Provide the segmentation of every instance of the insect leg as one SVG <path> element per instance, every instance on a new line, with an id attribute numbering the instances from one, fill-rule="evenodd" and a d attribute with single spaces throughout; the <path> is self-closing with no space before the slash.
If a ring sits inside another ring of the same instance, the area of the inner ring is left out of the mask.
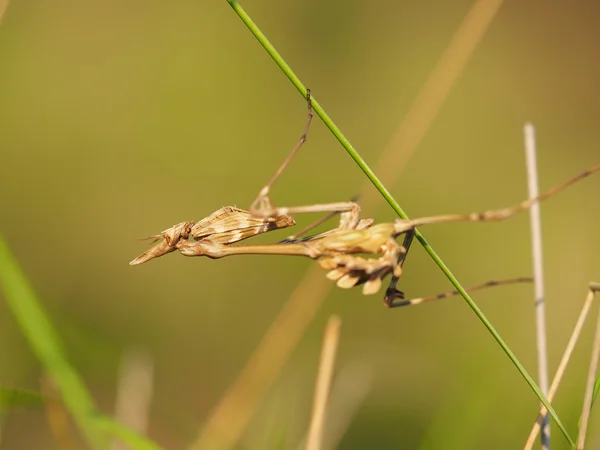
<path id="1" fill-rule="evenodd" d="M 401 276 L 393 273 L 384 298 L 385 306 L 392 307 L 396 299 L 404 299 L 404 293 L 397 289 L 397 284 Z M 397 266 L 402 269 L 415 234 L 414 229 L 409 229 L 405 234 L 402 246 L 405 250 L 398 255 Z M 396 270 L 396 272 L 402 272 L 400 271 Z"/>
<path id="2" fill-rule="evenodd" d="M 307 89 L 306 99 L 308 108 L 308 116 L 304 131 L 299 140 L 272 177 L 262 189 L 250 207 L 250 212 L 255 215 L 261 217 L 272 217 L 276 215 L 272 204 L 268 196 L 272 186 L 289 164 L 294 156 L 302 146 L 307 139 L 308 133 L 313 116 L 310 89 Z"/>
<path id="3" fill-rule="evenodd" d="M 459 295 L 458 291 L 454 290 L 432 296 L 419 298 L 405 299 L 402 296 L 400 301 L 393 300 L 385 305 L 391 308 L 415 305 Z M 494 280 L 478 285 L 466 288 L 465 291 L 472 292 L 496 286 L 523 283 L 532 283 L 534 279 L 525 277 L 523 278 L 518 278 L 494 281 Z"/>

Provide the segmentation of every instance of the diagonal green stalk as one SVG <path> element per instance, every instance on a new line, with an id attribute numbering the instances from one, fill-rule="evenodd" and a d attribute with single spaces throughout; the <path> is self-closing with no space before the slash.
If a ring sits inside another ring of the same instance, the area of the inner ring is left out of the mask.
<path id="1" fill-rule="evenodd" d="M 540 400 L 544 404 L 571 446 L 575 445 L 551 404 L 535 382 L 490 322 L 468 294 L 456 278 L 419 231 L 415 230 L 415 236 L 456 289 L 462 296 L 473 311 L 492 335 Z M 311 95 L 313 109 L 376 188 L 397 214 L 404 219 L 409 218 L 390 193 L 319 104 Z M 236 0 L 226 0 L 240 18 L 298 91 L 305 97 L 307 92 L 306 88 L 269 41 Z"/>
<path id="2" fill-rule="evenodd" d="M 58 388 L 62 400 L 89 444 L 87 448 L 100 449 L 108 448 L 108 434 L 118 437 L 132 448 L 153 450 L 160 448 L 147 438 L 124 426 L 109 417 L 98 414 L 93 399 L 78 373 L 68 362 L 59 337 L 32 288 L 4 240 L 0 234 L 0 292 L 3 292 L 8 306 L 14 315 L 33 352 Z M 33 404 L 44 402 L 41 395 L 28 391 L 9 390 L 5 388 L 0 388 L 0 412 L 14 404 Z"/>
<path id="3" fill-rule="evenodd" d="M 99 449 L 106 448 L 107 442 L 106 437 L 91 423 L 91 414 L 95 409 L 94 401 L 88 392 L 78 374 L 67 361 L 59 339 L 39 301 L 5 242 L 0 235 L 0 285 L 4 294 L 9 308 L 16 318 L 23 333 L 28 340 L 32 350 L 60 391 L 64 403 L 82 432 L 91 448 Z"/>
<path id="4" fill-rule="evenodd" d="M 93 418 L 93 423 L 98 429 L 103 431 L 108 435 L 115 437 L 122 443 L 135 450 L 160 450 L 162 447 L 157 444 L 144 435 L 122 424 L 109 415 L 95 414 Z"/>

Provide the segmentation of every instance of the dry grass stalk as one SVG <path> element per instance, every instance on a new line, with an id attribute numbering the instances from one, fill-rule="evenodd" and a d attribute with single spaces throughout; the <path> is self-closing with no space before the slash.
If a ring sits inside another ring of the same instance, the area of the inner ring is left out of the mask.
<path id="1" fill-rule="evenodd" d="M 0 22 L 1 22 L 3 18 L 9 3 L 9 1 L 7 0 L 0 0 Z"/>
<path id="2" fill-rule="evenodd" d="M 559 386 L 575 346 L 578 340 L 586 318 L 588 314 L 596 292 L 600 289 L 599 283 L 590 283 L 588 293 L 585 301 L 572 333 L 564 352 L 556 372 L 549 389 L 547 397 L 550 402 L 554 399 L 557 390 Z M 540 431 L 541 425 L 544 421 L 548 412 L 545 406 L 542 406 L 525 445 L 523 450 L 531 450 Z"/>
<path id="3" fill-rule="evenodd" d="M 313 407 L 306 449 L 309 450 L 321 450 L 322 446 L 326 415 L 326 410 L 331 384 L 336 354 L 339 340 L 341 321 L 340 317 L 335 315 L 330 317 L 326 327 L 319 367 L 315 389 Z"/>
<path id="4" fill-rule="evenodd" d="M 530 212 L 530 219 L 532 243 L 532 255 L 535 293 L 536 338 L 538 361 L 538 367 L 539 385 L 542 392 L 547 396 L 549 382 L 547 352 L 547 342 L 544 285 L 540 203 L 532 205 Z M 535 137 L 535 127 L 528 122 L 524 128 L 526 161 L 529 198 L 536 198 L 539 194 L 537 160 L 537 149 Z M 546 418 L 542 428 L 541 441 L 542 450 L 550 450 L 550 420 Z"/>
<path id="5" fill-rule="evenodd" d="M 341 369 L 333 382 L 328 404 L 326 421 L 327 425 L 323 437 L 322 449 L 331 450 L 338 448 L 339 443 L 350 426 L 358 411 L 364 402 L 373 385 L 373 377 L 369 367 L 366 363 L 355 363 Z M 298 450 L 306 448 L 307 437 L 306 435 L 298 446 Z"/>
<path id="6" fill-rule="evenodd" d="M 594 339 L 592 352 L 587 379 L 579 431 L 577 442 L 577 450 L 584 450 L 586 436 L 591 408 L 595 381 L 598 371 L 598 366 L 600 355 L 600 311 L 599 309 Z M 600 289 L 600 283 L 594 283 L 590 285 L 590 290 L 599 291 Z"/>
<path id="7" fill-rule="evenodd" d="M 148 427 L 148 420 L 150 412 L 150 406 L 153 390 L 153 364 L 151 359 L 145 352 L 130 350 L 124 354 L 122 358 L 118 383 L 115 412 L 115 417 L 117 421 L 131 429 L 144 434 Z M 130 447 L 119 441 L 115 441 L 112 446 L 112 450 L 124 450 Z"/>

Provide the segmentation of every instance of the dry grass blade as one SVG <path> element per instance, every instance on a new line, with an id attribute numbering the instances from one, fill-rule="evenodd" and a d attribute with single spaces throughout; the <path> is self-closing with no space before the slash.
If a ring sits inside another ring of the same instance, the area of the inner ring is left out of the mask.
<path id="1" fill-rule="evenodd" d="M 322 446 L 327 404 L 330 389 L 340 332 L 341 321 L 340 317 L 335 315 L 330 317 L 326 327 L 315 390 L 313 407 L 306 450 L 321 450 Z"/>
<path id="2" fill-rule="evenodd" d="M 322 449 L 331 450 L 338 448 L 339 443 L 346 432 L 371 389 L 373 384 L 373 377 L 368 365 L 355 363 L 348 367 L 341 369 L 333 382 L 328 404 L 327 417 L 327 426 L 323 436 L 323 440 Z M 300 450 L 306 448 L 307 437 L 305 437 L 297 448 Z"/>
<path id="3" fill-rule="evenodd" d="M 145 434 L 147 428 L 150 409 L 150 405 L 153 389 L 153 364 L 151 358 L 145 353 L 138 351 L 129 351 L 124 354 L 122 358 L 118 383 L 115 413 L 115 417 L 117 421 L 133 430 L 140 432 L 140 434 Z M 124 450 L 130 447 L 119 441 L 115 441 L 112 446 L 112 450 Z"/>
<path id="4" fill-rule="evenodd" d="M 448 96 L 503 3 L 503 0 L 485 0 L 474 2 L 456 31 L 447 47 L 431 73 L 424 87 L 417 96 L 408 113 L 384 149 L 375 167 L 375 172 L 384 185 L 391 186 L 396 179 L 403 165 L 409 160 L 421 143 L 434 121 Z M 365 195 L 371 191 L 371 185 L 367 180 L 361 190 L 362 208 L 369 214 L 376 209 L 381 201 L 381 196 Z M 398 152 L 403 152 L 404 161 L 399 164 L 398 159 Z"/>
<path id="5" fill-rule="evenodd" d="M 570 338 L 564 352 L 551 385 L 549 389 L 547 397 L 549 401 L 553 401 L 554 397 L 559 386 L 575 346 L 578 340 L 586 318 L 588 314 L 596 292 L 600 291 L 600 284 L 596 283 L 590 283 L 588 293 L 585 301 Z M 525 445 L 523 450 L 531 450 L 540 431 L 542 424 L 547 416 L 547 410 L 545 406 L 542 406 Z"/>
<path id="6" fill-rule="evenodd" d="M 594 339 L 592 355 L 590 362 L 583 405 L 580 425 L 577 443 L 577 449 L 580 450 L 584 449 L 587 430 L 593 397 L 594 386 L 598 368 L 598 364 L 600 356 L 600 311 L 599 309 Z M 600 290 L 600 283 L 596 283 L 589 289 Z"/>
<path id="7" fill-rule="evenodd" d="M 323 300 L 333 287 L 322 275 L 321 269 L 317 266 L 313 266 L 308 271 L 303 281 L 298 285 L 285 306 L 266 333 L 259 345 L 240 374 L 226 392 L 206 423 L 198 439 L 189 449 L 196 450 L 208 450 L 230 448 L 235 446 L 253 414 L 258 402 L 277 377 L 286 361 L 315 315 Z"/>
<path id="8" fill-rule="evenodd" d="M 238 377 L 227 391 L 206 422 L 197 440 L 190 448 L 197 450 L 206 449 L 230 448 L 237 443 L 264 392 L 273 382 L 332 287 L 322 276 L 321 269 L 315 266 L 309 269 Z M 398 149 L 412 154 L 419 145 L 456 81 L 496 14 L 503 1 L 497 0 L 475 1 L 448 46 L 439 62 L 388 146 L 379 159 L 376 170 L 384 184 L 392 184 L 398 175 Z M 369 196 L 371 184 L 362 187 L 360 195 L 364 205 L 369 204 L 372 210 L 380 199 Z M 414 135 L 412 129 L 421 131 Z"/>
<path id="9" fill-rule="evenodd" d="M 9 2 L 8 0 L 0 0 L 0 22 L 1 22 L 4 15 L 8 6 Z"/>

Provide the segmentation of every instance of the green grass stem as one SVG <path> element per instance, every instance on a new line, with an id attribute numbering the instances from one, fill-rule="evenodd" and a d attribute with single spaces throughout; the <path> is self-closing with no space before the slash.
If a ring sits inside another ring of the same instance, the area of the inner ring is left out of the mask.
<path id="1" fill-rule="evenodd" d="M 415 236 L 420 243 L 474 312 L 503 350 L 539 399 L 544 404 L 569 443 L 574 448 L 574 443 L 551 404 L 535 382 L 481 310 L 471 298 L 456 278 L 430 245 L 422 234 L 417 229 Z M 395 199 L 362 158 L 320 105 L 313 95 L 311 96 L 313 109 L 368 178 L 396 213 L 403 219 L 409 219 Z M 249 29 L 261 45 L 303 97 L 306 97 L 307 89 L 258 27 L 238 3 L 234 0 L 226 0 L 243 22 Z"/>
<path id="2" fill-rule="evenodd" d="M 59 390 L 66 407 L 70 412 L 91 447 L 99 449 L 107 448 L 107 438 L 91 423 L 91 415 L 95 410 L 94 403 L 78 374 L 69 364 L 66 359 L 60 341 L 36 295 L 2 237 L 0 237 L 0 281 L 8 305 L 30 345 L 31 349 Z"/>

